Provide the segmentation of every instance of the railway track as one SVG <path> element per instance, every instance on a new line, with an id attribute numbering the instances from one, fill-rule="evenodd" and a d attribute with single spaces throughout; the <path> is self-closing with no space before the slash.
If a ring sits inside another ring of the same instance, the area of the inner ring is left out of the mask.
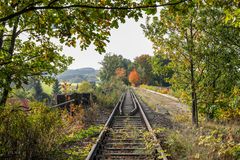
<path id="1" fill-rule="evenodd" d="M 156 137 L 152 130 L 147 118 L 138 100 L 133 92 L 129 90 L 124 94 L 121 97 L 108 119 L 104 127 L 104 128 L 100 134 L 96 143 L 92 148 L 86 160 L 119 159 L 135 159 L 133 160 L 142 159 L 160 159 L 167 160 L 166 156 L 165 156 L 161 147 L 158 142 Z"/>

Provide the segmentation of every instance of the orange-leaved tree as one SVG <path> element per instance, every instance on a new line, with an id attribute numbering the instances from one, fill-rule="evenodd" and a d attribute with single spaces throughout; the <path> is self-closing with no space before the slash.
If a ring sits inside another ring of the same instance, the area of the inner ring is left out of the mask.
<path id="1" fill-rule="evenodd" d="M 134 68 L 130 73 L 128 77 L 129 81 L 130 82 L 132 86 L 136 86 L 140 79 L 139 75 L 135 68 Z"/>

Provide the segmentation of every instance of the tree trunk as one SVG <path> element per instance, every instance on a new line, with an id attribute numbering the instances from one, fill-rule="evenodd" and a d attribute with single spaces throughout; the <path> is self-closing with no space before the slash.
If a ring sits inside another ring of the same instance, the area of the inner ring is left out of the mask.
<path id="1" fill-rule="evenodd" d="M 196 85 L 194 74 L 194 66 L 192 58 L 191 59 L 190 63 L 191 63 L 190 67 L 191 73 L 191 90 L 192 94 L 191 92 L 192 100 L 192 123 L 198 127 L 198 115 L 197 100 Z"/>
<path id="2" fill-rule="evenodd" d="M 190 30 L 190 44 L 189 48 L 190 54 L 190 64 L 191 80 L 191 90 L 192 94 L 191 92 L 192 100 L 192 122 L 197 128 L 198 126 L 198 116 L 197 99 L 196 86 L 196 82 L 194 72 L 195 71 L 194 68 L 194 61 L 192 56 L 194 55 L 194 42 L 193 38 L 194 40 L 193 29 L 193 20 L 191 17 Z"/>
<path id="3" fill-rule="evenodd" d="M 0 106 L 3 106 L 6 102 L 8 93 L 8 89 L 7 91 L 4 87 L 2 97 L 0 101 Z M 0 31 L 0 50 L 2 50 L 3 45 L 4 29 Z M 5 27 L 5 22 L 2 23 L 3 27 Z"/>
<path id="4" fill-rule="evenodd" d="M 0 101 L 0 106 L 4 106 L 6 103 L 8 96 L 8 95 L 11 90 L 12 75 L 10 74 L 9 73 L 6 77 L 5 82 L 5 86 L 3 88 L 3 92 L 2 97 Z M 13 55 L 15 44 L 17 36 L 17 31 L 19 20 L 21 18 L 17 17 L 13 27 L 11 39 L 11 42 L 9 46 L 8 52 L 10 57 L 14 56 Z"/>
<path id="5" fill-rule="evenodd" d="M 0 50 L 2 50 L 3 43 L 4 33 L 4 29 L 2 29 L 0 32 Z M 2 23 L 3 28 L 5 27 L 5 22 Z"/>
<path id="6" fill-rule="evenodd" d="M 4 85 L 2 97 L 0 101 L 0 106 L 5 106 L 8 96 L 9 93 L 11 89 L 11 85 L 10 87 L 11 83 L 11 78 L 8 74 L 6 78 L 6 80 L 5 87 Z"/>
<path id="7" fill-rule="evenodd" d="M 9 91 L 8 87 L 4 87 L 2 97 L 0 102 L 0 106 L 5 106 L 8 96 L 10 89 Z"/>
<path id="8" fill-rule="evenodd" d="M 15 44 L 17 36 L 17 31 L 19 20 L 20 19 L 18 16 L 14 24 L 11 38 L 11 43 L 9 47 L 9 51 L 8 51 L 10 56 L 12 57 L 13 55 Z"/>

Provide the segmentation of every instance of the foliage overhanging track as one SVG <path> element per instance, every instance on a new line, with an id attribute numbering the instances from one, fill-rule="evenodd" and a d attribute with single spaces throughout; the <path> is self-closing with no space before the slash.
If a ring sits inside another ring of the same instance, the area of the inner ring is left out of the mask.
<path id="1" fill-rule="evenodd" d="M 140 104 L 136 96 L 132 91 L 128 91 L 127 93 L 123 94 L 109 117 L 104 127 L 104 128 L 100 134 L 96 143 L 92 148 L 86 160 L 111 159 L 157 159 L 158 157 L 162 157 L 159 159 L 167 160 L 166 156 L 165 156 L 161 147 L 158 142 L 156 137 Z M 147 143 L 143 133 L 150 132 L 151 140 L 154 145 L 154 147 L 150 149 L 147 147 Z"/>

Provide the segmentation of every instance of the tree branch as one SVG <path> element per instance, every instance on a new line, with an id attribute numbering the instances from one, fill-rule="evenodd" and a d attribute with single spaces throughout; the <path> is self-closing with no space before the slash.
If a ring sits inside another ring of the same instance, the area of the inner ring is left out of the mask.
<path id="1" fill-rule="evenodd" d="M 22 33 L 28 31 L 33 31 L 35 29 L 31 28 L 27 28 L 27 29 L 20 30 L 16 33 L 16 37 L 17 37 Z"/>
<path id="2" fill-rule="evenodd" d="M 130 10 L 139 9 L 156 8 L 165 6 L 169 6 L 176 5 L 187 1 L 189 0 L 180 0 L 177 2 L 172 2 L 156 5 L 144 5 L 130 6 L 132 7 L 127 6 L 123 6 L 119 7 L 115 6 L 103 6 L 89 5 L 79 4 L 64 6 L 52 6 L 51 4 L 55 3 L 56 0 L 54 0 L 51 2 L 46 6 L 38 6 L 40 7 L 32 6 L 39 2 L 34 3 L 29 5 L 23 9 L 7 16 L 0 18 L 0 22 L 3 22 L 8 20 L 25 13 L 30 11 L 39 10 L 45 10 L 50 9 L 55 10 L 59 10 L 73 8 L 80 8 L 95 9 L 112 10 Z"/>
<path id="3" fill-rule="evenodd" d="M 47 5 L 50 6 L 57 2 L 58 1 L 60 0 L 54 0 L 52 1 Z"/>

